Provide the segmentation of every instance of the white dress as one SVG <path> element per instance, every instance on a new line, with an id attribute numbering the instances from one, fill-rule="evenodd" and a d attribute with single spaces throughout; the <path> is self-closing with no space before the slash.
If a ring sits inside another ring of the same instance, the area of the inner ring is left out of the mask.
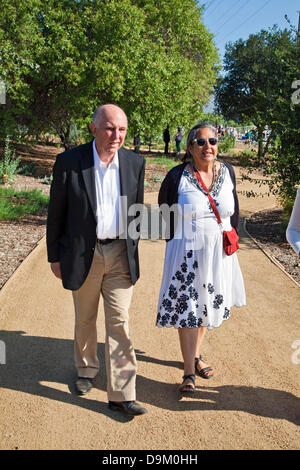
<path id="1" fill-rule="evenodd" d="M 246 299 L 243 279 L 236 252 L 230 256 L 226 255 L 223 249 L 223 242 L 222 231 L 218 223 L 207 196 L 195 177 L 185 169 L 181 177 L 178 190 L 178 201 L 180 216 L 175 231 L 174 238 L 167 242 L 163 275 L 158 304 L 157 327 L 193 328 L 202 326 L 210 329 L 220 326 L 224 320 L 229 319 L 231 306 L 245 306 Z M 211 192 L 221 218 L 224 230 L 231 230 L 230 217 L 234 212 L 233 184 L 228 170 L 225 165 L 221 163 L 220 174 Z"/>

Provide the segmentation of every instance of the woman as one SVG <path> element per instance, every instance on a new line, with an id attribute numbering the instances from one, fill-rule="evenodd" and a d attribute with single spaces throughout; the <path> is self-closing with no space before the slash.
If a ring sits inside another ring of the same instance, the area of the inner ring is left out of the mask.
<path id="1" fill-rule="evenodd" d="M 176 144 L 176 148 L 177 154 L 179 154 L 181 150 L 181 143 L 182 139 L 181 130 L 179 126 L 177 129 L 177 132 L 175 140 Z"/>
<path id="2" fill-rule="evenodd" d="M 236 253 L 229 257 L 224 253 L 222 233 L 206 193 L 199 183 L 195 172 L 199 172 L 206 187 L 212 196 L 221 217 L 224 230 L 238 229 L 239 213 L 233 168 L 229 165 L 217 161 L 218 148 L 216 130 L 208 124 L 198 124 L 190 131 L 187 141 L 187 150 L 182 164 L 175 167 L 167 174 L 161 186 L 158 201 L 161 209 L 177 204 L 178 220 L 170 219 L 170 235 L 167 241 L 164 270 L 158 306 L 157 327 L 174 327 L 178 329 L 180 344 L 184 362 L 184 372 L 183 381 L 179 389 L 182 393 L 194 392 L 195 373 L 206 379 L 213 377 L 213 370 L 204 361 L 199 351 L 206 331 L 219 326 L 230 317 L 230 306 L 245 306 L 245 293 L 243 280 Z"/>
<path id="3" fill-rule="evenodd" d="M 300 260 L 300 189 L 299 187 L 296 197 L 293 208 L 289 223 L 287 228 L 286 235 L 287 240 L 297 254 Z"/>

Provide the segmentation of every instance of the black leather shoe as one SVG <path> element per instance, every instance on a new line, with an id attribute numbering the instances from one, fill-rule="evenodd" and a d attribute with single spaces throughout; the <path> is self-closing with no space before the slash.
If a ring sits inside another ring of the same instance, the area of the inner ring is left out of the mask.
<path id="1" fill-rule="evenodd" d="M 132 416 L 141 415 L 147 413 L 147 410 L 143 406 L 138 403 L 134 401 L 130 401 L 116 402 L 109 401 L 109 408 L 113 410 L 123 411 L 126 414 Z"/>
<path id="2" fill-rule="evenodd" d="M 92 388 L 92 379 L 90 378 L 78 377 L 78 378 L 75 385 L 76 385 L 76 389 L 78 394 L 80 395 L 84 395 L 89 392 Z"/>

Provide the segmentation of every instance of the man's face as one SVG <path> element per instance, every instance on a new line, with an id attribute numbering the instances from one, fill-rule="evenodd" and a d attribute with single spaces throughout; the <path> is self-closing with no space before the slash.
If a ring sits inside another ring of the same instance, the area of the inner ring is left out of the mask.
<path id="1" fill-rule="evenodd" d="M 116 152 L 120 149 L 124 142 L 127 130 L 127 118 L 125 114 L 121 109 L 111 106 L 113 107 L 108 107 L 102 112 L 97 121 L 96 124 L 91 123 L 90 128 L 96 140 L 96 146 L 99 156 L 114 156 Z"/>

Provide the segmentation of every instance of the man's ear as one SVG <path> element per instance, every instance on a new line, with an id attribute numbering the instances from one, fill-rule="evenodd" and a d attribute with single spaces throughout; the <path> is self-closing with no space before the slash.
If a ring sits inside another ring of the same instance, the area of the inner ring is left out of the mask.
<path id="1" fill-rule="evenodd" d="M 90 123 L 89 127 L 92 134 L 95 135 L 96 127 L 94 123 Z"/>

